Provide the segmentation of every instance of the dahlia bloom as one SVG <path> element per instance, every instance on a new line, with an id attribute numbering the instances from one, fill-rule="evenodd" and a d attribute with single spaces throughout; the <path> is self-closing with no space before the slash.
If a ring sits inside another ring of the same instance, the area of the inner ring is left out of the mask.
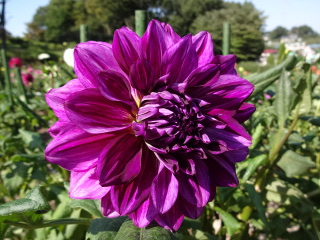
<path id="1" fill-rule="evenodd" d="M 23 67 L 22 66 L 22 60 L 20 58 L 16 57 L 12 57 L 9 62 L 9 66 L 10 68 L 14 68 L 15 66 L 19 68 Z"/>
<path id="2" fill-rule="evenodd" d="M 83 199 L 101 199 L 102 214 L 107 217 L 129 216 L 137 226 L 144 227 L 154 220 L 162 227 L 172 230 L 178 230 L 185 216 L 192 218 L 198 218 L 207 202 L 214 200 L 216 186 L 236 186 L 238 181 L 235 171 L 235 163 L 244 160 L 248 152 L 248 147 L 251 143 L 251 138 L 241 124 L 251 116 L 255 109 L 253 105 L 244 102 L 253 90 L 253 85 L 237 75 L 234 67 L 236 58 L 234 55 L 222 56 L 213 54 L 213 43 L 209 33 L 201 32 L 194 36 L 188 35 L 184 37 L 177 35 L 169 25 L 152 20 L 149 24 L 145 34 L 141 37 L 126 27 L 116 30 L 112 44 L 92 41 L 79 44 L 74 50 L 75 64 L 74 68 L 77 78 L 70 81 L 63 87 L 50 90 L 45 99 L 59 119 L 50 129 L 53 140 L 47 147 L 45 154 L 48 161 L 71 171 L 70 188 L 69 194 L 72 198 Z"/>

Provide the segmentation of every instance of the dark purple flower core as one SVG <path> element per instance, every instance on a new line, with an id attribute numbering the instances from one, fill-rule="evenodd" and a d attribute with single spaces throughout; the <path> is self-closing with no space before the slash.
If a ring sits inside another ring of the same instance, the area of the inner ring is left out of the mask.
<path id="1" fill-rule="evenodd" d="M 142 136 L 151 150 L 160 156 L 162 159 L 171 158 L 180 154 L 187 154 L 193 152 L 201 152 L 200 156 L 205 157 L 204 152 L 199 149 L 201 142 L 201 131 L 204 127 L 206 118 L 201 112 L 197 103 L 190 98 L 189 96 L 176 93 L 172 93 L 168 91 L 164 91 L 160 92 L 153 92 L 143 98 L 137 116 L 136 122 L 133 123 L 133 127 L 136 136 Z M 177 160 L 171 169 L 176 172 L 181 168 L 183 169 L 186 165 L 186 164 L 183 160 L 179 162 Z"/>

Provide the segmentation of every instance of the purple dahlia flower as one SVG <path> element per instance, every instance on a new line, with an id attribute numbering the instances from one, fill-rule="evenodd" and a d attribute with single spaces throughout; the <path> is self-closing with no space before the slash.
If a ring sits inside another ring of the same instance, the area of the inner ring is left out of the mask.
<path id="1" fill-rule="evenodd" d="M 112 44 L 101 42 L 88 42 L 79 44 L 74 50 L 76 78 L 60 88 L 51 90 L 46 96 L 47 102 L 59 119 L 50 129 L 53 140 L 47 147 L 45 154 L 48 161 L 71 171 L 70 197 L 80 199 L 101 199 L 102 212 L 106 217 L 129 216 L 137 226 L 144 227 L 154 220 L 160 225 L 171 230 L 178 230 L 185 216 L 191 218 L 198 218 L 207 202 L 214 199 L 216 186 L 236 186 L 238 182 L 235 172 L 235 163 L 244 160 L 248 152 L 248 147 L 251 143 L 251 138 L 241 124 L 251 116 L 255 109 L 253 104 L 243 103 L 253 90 L 253 85 L 238 76 L 234 68 L 236 57 L 232 55 L 224 56 L 214 55 L 211 35 L 206 32 L 201 32 L 194 36 L 189 35 L 182 37 L 176 34 L 170 26 L 153 20 L 149 24 L 142 38 L 126 27 L 116 30 Z"/>

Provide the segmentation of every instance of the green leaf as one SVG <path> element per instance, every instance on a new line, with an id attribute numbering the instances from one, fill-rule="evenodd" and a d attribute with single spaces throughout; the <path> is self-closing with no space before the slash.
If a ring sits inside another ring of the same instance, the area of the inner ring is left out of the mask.
<path id="1" fill-rule="evenodd" d="M 100 203 L 94 200 L 86 199 L 83 200 L 73 199 L 70 206 L 72 207 L 70 208 L 75 208 L 79 207 L 85 210 L 91 214 L 97 217 L 102 218 L 103 216 L 100 210 L 99 204 Z"/>
<path id="2" fill-rule="evenodd" d="M 291 133 L 289 137 L 287 142 L 288 142 L 289 145 L 301 146 L 301 145 L 304 141 L 304 140 L 301 134 L 297 133 L 298 132 L 294 132 L 292 133 Z"/>
<path id="3" fill-rule="evenodd" d="M 1 240 L 5 238 L 5 236 L 6 232 L 9 227 L 9 225 L 4 223 L 3 222 L 2 224 L 0 220 L 0 237 Z"/>
<path id="4" fill-rule="evenodd" d="M 26 194 L 25 198 L 19 199 L 0 205 L 0 222 L 5 220 L 16 221 L 22 221 L 26 219 L 22 215 L 25 214 L 32 217 L 33 215 L 42 214 L 50 210 L 50 206 L 47 202 L 44 196 L 44 187 L 40 186 L 35 188 L 31 190 Z M 34 216 L 36 217 L 32 219 L 37 219 L 38 216 Z"/>
<path id="5" fill-rule="evenodd" d="M 307 121 L 316 126 L 320 126 L 320 117 L 316 116 L 312 117 L 314 116 L 310 117 L 312 116 L 303 116 L 299 118 L 305 121 Z"/>
<path id="6" fill-rule="evenodd" d="M 250 199 L 257 210 L 259 218 L 259 220 L 260 218 L 267 227 L 268 225 L 268 221 L 267 221 L 265 209 L 262 203 L 262 199 L 261 197 L 256 191 L 253 185 L 251 184 L 244 184 L 244 186 L 249 195 Z"/>
<path id="7" fill-rule="evenodd" d="M 253 158 L 248 159 L 246 162 L 248 162 L 248 166 L 244 174 L 242 179 L 245 181 L 249 179 L 259 166 L 263 165 L 265 162 L 267 158 L 267 156 L 265 155 L 259 155 Z"/>
<path id="8" fill-rule="evenodd" d="M 103 240 L 114 239 L 121 226 L 123 223 L 127 218 L 128 217 L 120 217 L 116 218 L 98 218 L 93 220 L 87 231 L 85 240 Z"/>
<path id="9" fill-rule="evenodd" d="M 121 240 L 125 239 L 128 240 L 176 240 L 181 239 L 181 235 L 177 233 L 174 234 L 167 230 L 161 227 L 157 226 L 152 227 L 144 228 L 141 229 L 135 226 L 131 220 L 126 220 L 121 226 L 114 239 L 115 240 Z"/>
<path id="10" fill-rule="evenodd" d="M 285 44 L 283 43 L 281 44 L 280 44 L 278 52 L 277 63 L 279 63 L 283 61 L 285 59 L 286 55 L 286 51 Z"/>
<path id="11" fill-rule="evenodd" d="M 235 232 L 241 228 L 241 224 L 237 221 L 235 217 L 234 217 L 229 213 L 225 211 L 218 207 L 214 207 L 214 211 L 215 210 L 220 214 L 225 225 L 227 229 L 227 233 L 232 236 Z"/>
<path id="12" fill-rule="evenodd" d="M 253 93 L 251 94 L 251 98 L 255 96 L 261 92 L 266 88 L 276 81 L 280 76 L 283 68 L 284 68 L 289 71 L 293 69 L 297 62 L 297 57 L 294 55 L 289 55 L 285 61 L 270 69 L 266 71 L 252 76 L 247 78 L 249 81 L 255 85 L 255 89 Z"/>
<path id="13" fill-rule="evenodd" d="M 287 75 L 287 72 L 283 69 L 281 76 L 277 85 L 276 94 L 276 98 L 274 102 L 274 106 L 278 119 L 278 123 L 280 127 L 283 127 L 289 115 L 291 109 L 290 108 L 292 97 L 293 92 L 290 79 Z"/>
<path id="14" fill-rule="evenodd" d="M 11 172 L 7 173 L 3 179 L 5 187 L 9 190 L 12 191 L 18 191 L 22 184 L 24 184 L 28 176 L 28 171 L 31 165 L 24 162 L 14 162 L 10 164 Z"/>
<path id="15" fill-rule="evenodd" d="M 40 162 L 44 164 L 45 164 L 49 163 L 46 161 L 43 153 L 38 153 L 40 154 L 18 154 L 14 155 L 9 159 L 12 161 L 16 162 L 20 161 L 27 162 L 35 162 L 35 160 L 38 164 Z"/>
<path id="16" fill-rule="evenodd" d="M 255 130 L 252 135 L 252 143 L 250 147 L 250 149 L 254 149 L 260 141 L 263 131 L 263 127 L 262 124 L 259 123 L 255 129 Z"/>
<path id="17" fill-rule="evenodd" d="M 22 129 L 19 129 L 19 132 L 22 139 L 26 144 L 27 145 L 32 149 L 38 148 L 40 149 L 44 148 L 42 146 L 42 140 L 39 133 L 27 131 Z"/>
<path id="18" fill-rule="evenodd" d="M 302 77 L 298 77 L 298 82 L 297 87 L 293 88 L 296 93 L 296 97 L 294 103 L 293 101 L 294 106 L 297 106 L 300 101 L 301 103 L 299 107 L 299 114 L 306 114 L 310 112 L 312 104 L 312 98 L 311 81 L 312 75 L 311 69 L 309 64 L 304 64 L 304 68 L 305 72 Z"/>
<path id="19" fill-rule="evenodd" d="M 290 150 L 287 150 L 283 155 L 277 164 L 282 170 L 286 173 L 287 177 L 291 177 L 299 175 L 303 173 L 312 167 L 315 167 L 316 165 L 309 157 L 305 157 L 298 154 Z"/>

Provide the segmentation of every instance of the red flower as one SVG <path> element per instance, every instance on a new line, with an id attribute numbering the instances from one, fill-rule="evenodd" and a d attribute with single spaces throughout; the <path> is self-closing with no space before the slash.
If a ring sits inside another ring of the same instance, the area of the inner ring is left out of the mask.
<path id="1" fill-rule="evenodd" d="M 10 68 L 14 68 L 16 66 L 19 68 L 21 68 L 22 64 L 22 60 L 20 58 L 14 57 L 10 59 L 9 64 Z"/>

